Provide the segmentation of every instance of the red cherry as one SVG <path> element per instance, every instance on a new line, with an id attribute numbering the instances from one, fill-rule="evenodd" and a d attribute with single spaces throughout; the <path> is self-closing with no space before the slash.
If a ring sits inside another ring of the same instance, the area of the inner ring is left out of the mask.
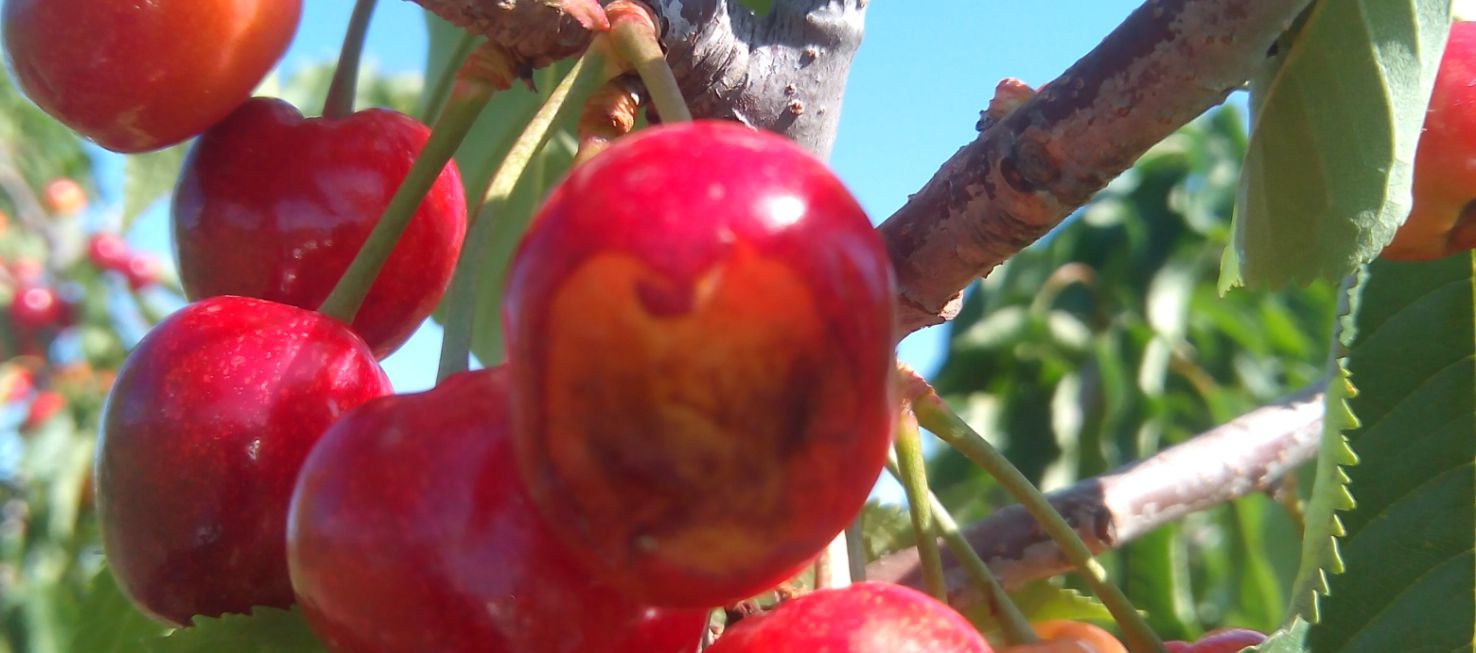
<path id="1" fill-rule="evenodd" d="M 33 431 L 43 425 L 63 409 L 67 403 L 64 396 L 56 392 L 47 390 L 38 392 L 29 406 L 25 417 L 20 427 L 20 431 Z"/>
<path id="2" fill-rule="evenodd" d="M 3 9 L 3 43 L 17 82 L 31 100 L 53 117 L 106 148 L 120 152 L 139 152 L 164 147 L 198 134 L 240 105 L 284 52 L 295 31 L 301 10 L 301 0 L 155 0 L 148 2 L 97 2 L 93 0 L 6 0 Z"/>
<path id="3" fill-rule="evenodd" d="M 991 648 L 969 622 L 951 608 L 919 592 L 900 586 L 870 582 L 839 589 L 818 591 L 783 603 L 772 612 L 743 620 L 723 634 L 706 653 L 978 653 L 991 653 Z"/>
<path id="4" fill-rule="evenodd" d="M 254 296 L 314 310 L 325 299 L 364 242 L 427 139 L 429 129 L 409 117 L 387 110 L 364 110 L 342 120 L 305 119 L 292 106 L 279 100 L 256 98 L 200 138 L 186 160 L 173 205 L 174 228 L 182 283 L 189 298 L 228 294 Z M 397 349 L 432 311 L 448 284 L 466 225 L 464 193 L 454 163 L 448 163 L 401 237 L 354 320 L 354 326 L 380 358 Z"/>
<path id="5" fill-rule="evenodd" d="M 658 127 L 621 141 L 576 170 L 551 194 L 513 260 L 504 315 L 512 378 L 516 451 L 531 495 L 565 541 L 614 585 L 655 605 L 703 607 L 738 601 L 779 583 L 811 559 L 851 521 L 879 475 L 893 428 L 894 285 L 886 253 L 858 204 L 825 166 L 783 138 L 728 123 L 707 122 Z"/>
<path id="6" fill-rule="evenodd" d="M 1476 211 L 1468 211 L 1466 207 L 1476 201 L 1476 22 L 1458 22 L 1453 24 L 1438 72 L 1415 158 L 1413 177 L 1413 205 L 1411 213 L 1381 255 L 1391 260 L 1432 260 L 1476 247 Z"/>
<path id="7" fill-rule="evenodd" d="M 87 251 L 89 260 L 98 268 L 102 270 L 122 272 L 126 269 L 129 258 L 128 248 L 124 240 L 117 234 L 106 232 L 100 232 L 92 235 L 88 240 Z"/>
<path id="8" fill-rule="evenodd" d="M 1190 643 L 1178 640 L 1174 640 L 1165 642 L 1166 653 L 1187 653 L 1190 649 L 1191 645 Z"/>
<path id="9" fill-rule="evenodd" d="M 61 323 L 66 311 L 53 289 L 42 286 L 22 287 L 14 297 L 9 310 L 10 317 L 19 328 L 37 329 L 55 326 Z"/>
<path id="10" fill-rule="evenodd" d="M 1191 646 L 1185 649 L 1185 653 L 1237 653 L 1243 649 L 1263 643 L 1268 638 L 1263 634 L 1254 630 L 1231 628 L 1213 631 L 1207 634 Z"/>
<path id="11" fill-rule="evenodd" d="M 158 263 L 151 255 L 144 253 L 132 253 L 128 258 L 123 271 L 129 287 L 134 290 L 138 290 L 149 287 L 157 283 L 159 274 Z"/>
<path id="12" fill-rule="evenodd" d="M 163 321 L 141 340 L 117 375 L 104 412 L 97 461 L 98 512 L 107 559 L 121 586 L 140 608 L 163 619 L 183 624 L 192 616 L 242 612 L 256 605 L 285 606 L 292 602 L 285 543 L 287 506 L 296 475 L 311 447 L 342 413 L 392 389 L 366 345 L 339 322 L 313 312 L 255 299 L 222 296 L 189 305 Z"/>
<path id="13" fill-rule="evenodd" d="M 80 211 L 86 207 L 87 199 L 85 192 L 77 182 L 69 178 L 62 177 L 50 181 L 43 188 L 42 199 L 48 211 L 54 215 L 70 215 Z"/>
<path id="14" fill-rule="evenodd" d="M 507 377 L 500 369 L 454 375 L 429 392 L 377 399 L 349 413 L 329 430 L 304 464 L 293 499 L 289 520 L 288 551 L 294 587 L 309 622 L 331 650 L 358 653 L 429 651 L 663 653 L 694 652 L 708 615 L 704 610 L 672 612 L 642 606 L 595 581 L 550 534 L 524 495 L 511 457 L 505 402 Z"/>

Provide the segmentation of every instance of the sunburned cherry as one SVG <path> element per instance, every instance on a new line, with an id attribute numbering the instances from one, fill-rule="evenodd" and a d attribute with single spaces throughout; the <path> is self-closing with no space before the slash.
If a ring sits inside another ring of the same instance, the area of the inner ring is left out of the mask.
<path id="1" fill-rule="evenodd" d="M 327 297 L 369 234 L 429 136 L 429 129 L 411 118 L 388 110 L 370 109 L 342 119 L 304 118 L 294 107 L 277 99 L 255 98 L 199 139 L 185 162 L 173 204 L 173 223 L 181 281 L 190 299 L 226 294 L 256 297 L 313 309 Z M 448 285 L 466 226 L 465 198 L 454 163 L 448 163 L 401 236 L 354 320 L 353 326 L 380 358 L 397 349 L 431 313 Z"/>
<path id="2" fill-rule="evenodd" d="M 261 300 L 227 296 L 191 304 L 160 323 L 140 341 L 119 372 L 104 409 L 96 466 L 97 506 L 107 561 L 125 593 L 144 611 L 170 622 L 184 624 L 193 616 L 243 612 L 256 605 L 285 606 L 292 602 L 285 541 L 287 507 L 295 478 L 311 447 L 340 415 L 370 399 L 391 392 L 390 384 L 365 344 L 345 326 L 317 313 Z"/>
<path id="3" fill-rule="evenodd" d="M 294 588 L 311 625 L 332 652 L 399 653 L 410 651 L 513 653 L 694 653 L 707 619 L 707 611 L 666 611 L 642 606 L 592 578 L 549 532 L 525 497 L 513 463 L 507 421 L 505 372 L 497 369 L 453 375 L 431 392 L 377 399 L 349 413 L 324 436 L 303 467 L 290 512 L 288 551 Z"/>
<path id="4" fill-rule="evenodd" d="M 302 0 L 154 0 L 147 2 L 99 2 L 95 0 L 5 0 L 3 8 L 3 44 L 17 82 L 31 100 L 56 119 L 104 147 L 119 152 L 139 152 L 167 146 L 200 133 L 239 106 L 287 48 L 297 27 Z"/>
<path id="5" fill-rule="evenodd" d="M 914 590 L 896 585 L 870 582 L 839 589 L 818 591 L 786 602 L 767 614 L 746 619 L 726 631 L 705 653 L 991 653 L 992 649 L 971 624 L 950 607 Z"/>
<path id="6" fill-rule="evenodd" d="M 511 374 L 516 448 L 532 497 L 562 536 L 591 566 L 625 591 L 659 605 L 703 607 L 744 599 L 785 579 L 814 556 L 852 520 L 879 475 L 893 428 L 894 283 L 886 253 L 858 204 L 825 166 L 785 139 L 730 123 L 703 122 L 655 128 L 625 139 L 572 172 L 543 205 L 512 263 L 504 315 Z"/>

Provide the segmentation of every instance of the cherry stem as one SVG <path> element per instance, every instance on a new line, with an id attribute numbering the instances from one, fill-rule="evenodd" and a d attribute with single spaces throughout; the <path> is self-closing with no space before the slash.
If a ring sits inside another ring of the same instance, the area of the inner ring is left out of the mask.
<path id="1" fill-rule="evenodd" d="M 576 127 L 578 145 L 574 165 L 578 166 L 609 147 L 616 139 L 629 133 L 635 125 L 642 99 L 638 84 L 633 78 L 622 76 L 611 80 L 594 92 L 586 101 Z"/>
<path id="2" fill-rule="evenodd" d="M 1006 643 L 1012 645 L 1031 643 L 1039 641 L 1028 620 L 1010 597 L 988 566 L 970 544 L 947 509 L 934 493 L 928 492 L 928 501 L 932 510 L 936 536 L 941 537 L 950 550 L 961 563 L 990 606 L 992 613 L 997 615 Z M 889 456 L 886 469 L 900 481 L 902 476 L 895 456 Z"/>
<path id="3" fill-rule="evenodd" d="M 445 105 L 450 93 L 461 63 L 466 60 L 476 46 L 477 38 L 468 32 L 463 32 L 455 44 L 451 53 L 445 64 L 437 73 L 432 84 L 424 96 L 426 101 L 418 114 L 422 122 L 430 123 L 437 118 Z"/>
<path id="4" fill-rule="evenodd" d="M 859 583 L 866 581 L 865 551 L 862 520 L 860 514 L 847 528 L 844 535 L 846 542 L 850 575 L 853 582 Z"/>
<path id="5" fill-rule="evenodd" d="M 932 534 L 935 529 L 931 504 L 926 497 L 930 496 L 917 419 L 909 405 L 905 404 L 899 416 L 894 444 L 895 452 L 891 457 L 898 462 L 899 479 L 902 483 L 908 502 L 910 516 L 922 570 L 924 589 L 941 602 L 948 602 L 947 592 L 937 540 Z"/>
<path id="6" fill-rule="evenodd" d="M 916 389 L 911 394 L 915 413 L 920 424 L 987 472 L 1031 514 L 1064 555 L 1076 568 L 1093 592 L 1103 603 L 1115 619 L 1131 652 L 1136 653 L 1167 653 L 1164 645 L 1120 589 L 1107 580 L 1086 544 L 1039 490 L 1002 454 L 953 412 L 925 381 L 914 375 L 904 381 Z"/>
<path id="7" fill-rule="evenodd" d="M 662 50 L 657 33 L 656 18 L 648 7 L 638 0 L 616 0 L 605 7 L 611 22 L 609 37 L 616 54 L 634 68 L 644 83 L 663 124 L 691 121 L 692 117 Z"/>
<path id="8" fill-rule="evenodd" d="M 496 219 L 536 154 L 548 139 L 555 125 L 565 120 L 580 104 L 567 99 L 585 97 L 613 75 L 607 67 L 603 46 L 595 42 L 553 90 L 538 111 L 523 129 L 490 179 L 484 198 L 470 229 L 456 267 L 448 295 L 438 379 L 442 379 L 468 369 L 472 330 L 477 304 L 477 287 L 483 264 L 494 258 L 493 264 L 505 270 L 507 256 L 492 256 L 498 242 L 517 239 L 526 223 Z M 500 277 L 493 292 L 500 294 Z M 483 361 L 490 365 L 497 361 Z"/>
<path id="9" fill-rule="evenodd" d="M 331 119 L 343 119 L 353 112 L 357 80 L 363 48 L 371 18 L 376 4 L 376 0 L 357 0 L 351 15 L 334 75 L 328 90 L 322 116 Z"/>
<path id="10" fill-rule="evenodd" d="M 317 310 L 346 324 L 351 324 L 371 286 L 419 206 L 498 87 L 492 84 L 469 83 L 456 85 L 459 90 L 449 102 L 444 113 L 435 123 L 428 139 L 375 226 L 336 286 Z"/>

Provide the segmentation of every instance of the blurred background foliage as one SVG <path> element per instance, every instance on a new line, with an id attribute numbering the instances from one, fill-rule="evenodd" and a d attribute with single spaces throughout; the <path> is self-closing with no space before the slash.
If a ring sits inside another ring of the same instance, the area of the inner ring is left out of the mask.
<path id="1" fill-rule="evenodd" d="M 1222 299 L 1215 290 L 1220 253 L 1229 240 L 1231 207 L 1246 140 L 1242 114 L 1221 108 L 1166 140 L 1062 227 L 970 289 L 963 312 L 951 326 L 947 361 L 933 378 L 937 388 L 969 421 L 1045 488 L 1059 487 L 1147 455 L 1322 379 L 1336 290 L 1324 284 L 1278 292 L 1236 292 Z M 128 158 L 120 202 L 58 216 L 36 198 L 53 178 L 74 179 L 95 199 L 93 150 L 29 105 L 5 79 L 0 89 L 0 173 L 11 171 L 21 184 L 0 187 L 0 208 L 9 218 L 0 234 L 0 306 L 27 283 L 53 288 L 73 310 L 72 320 L 33 334 L 4 319 L 0 374 L 0 613 L 0 653 L 135 650 L 128 644 L 163 632 L 128 607 L 104 572 L 90 505 L 90 460 L 102 398 L 123 354 L 148 326 L 181 301 L 166 270 L 159 287 L 139 289 L 90 263 L 84 250 L 91 234 L 125 231 L 134 217 L 169 192 L 185 147 Z M 1187 638 L 1224 623 L 1270 630 L 1278 625 L 1297 559 L 1296 519 L 1274 501 L 1257 496 L 1166 526 L 1103 560 L 1165 637 Z M 960 520 L 977 519 L 1008 501 L 985 476 L 961 457 L 934 446 L 930 474 L 935 488 Z M 367 71 L 361 78 L 358 105 L 415 111 L 421 88 L 419 78 L 384 78 Z M 279 95 L 314 114 L 332 71 L 330 63 L 267 84 L 262 93 Z M 868 549 L 873 555 L 907 545 L 911 534 L 895 507 L 871 507 Z M 526 214 L 568 161 L 557 139 L 516 203 Z M 504 115 L 480 137 L 484 159 L 522 123 Z M 498 107 L 501 114 L 531 113 L 538 92 Z M 49 414 L 36 409 L 47 391 L 63 397 Z M 493 333 L 478 349 L 488 359 L 500 349 Z M 152 650 L 192 650 L 177 637 Z M 28 280 L 15 275 L 15 267 L 40 267 Z"/>

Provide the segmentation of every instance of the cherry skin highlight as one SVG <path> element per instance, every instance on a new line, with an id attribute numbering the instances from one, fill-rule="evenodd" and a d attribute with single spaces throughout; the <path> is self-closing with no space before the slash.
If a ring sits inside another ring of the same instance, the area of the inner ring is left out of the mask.
<path id="1" fill-rule="evenodd" d="M 247 611 L 254 605 L 288 606 L 293 600 L 287 567 L 285 536 L 288 502 L 297 473 L 312 446 L 341 414 L 366 401 L 391 392 L 390 384 L 365 344 L 345 326 L 320 314 L 262 300 L 225 296 L 194 303 L 168 317 L 143 338 L 119 372 L 105 406 L 96 464 L 97 507 L 107 559 L 123 590 L 140 608 L 161 619 L 183 625 L 193 616 Z"/>
<path id="2" fill-rule="evenodd" d="M 741 600 L 783 581 L 822 550 L 854 517 L 880 473 L 893 426 L 894 283 L 886 253 L 860 207 L 824 165 L 781 137 L 728 123 L 700 122 L 649 129 L 624 139 L 571 173 L 541 208 L 512 262 L 504 311 L 517 454 L 532 497 L 566 543 L 611 583 L 655 605 L 703 608 Z"/>
<path id="3" fill-rule="evenodd" d="M 1452 25 L 1447 44 L 1438 72 L 1415 158 L 1413 181 L 1413 206 L 1410 215 L 1380 256 L 1393 260 L 1434 260 L 1476 247 L 1476 22 L 1459 22 Z"/>
<path id="4" fill-rule="evenodd" d="M 693 653 L 708 617 L 705 610 L 668 611 L 645 607 L 598 582 L 554 539 L 525 497 L 512 458 L 506 406 L 507 378 L 501 368 L 454 375 L 429 392 L 377 399 L 349 413 L 328 431 L 305 463 L 292 502 L 287 540 L 293 585 L 311 626 L 332 652 L 397 653 L 408 651 L 515 653 Z"/>
<path id="5" fill-rule="evenodd" d="M 889 584 L 869 582 L 838 589 L 818 591 L 786 602 L 767 614 L 743 620 L 723 634 L 706 653 L 938 653 L 991 653 L 992 649 L 968 621 L 950 607 L 912 589 Z"/>
<path id="6" fill-rule="evenodd" d="M 173 226 L 182 284 L 190 299 L 229 294 L 255 297 L 315 310 L 333 289 L 376 223 L 427 139 L 430 130 L 410 117 L 380 108 L 362 111 L 341 120 L 305 118 L 292 106 L 279 100 L 256 97 L 200 138 L 185 162 L 173 205 Z M 465 197 L 454 162 L 447 164 L 406 228 L 354 319 L 353 326 L 381 359 L 398 348 L 432 312 L 449 283 L 466 227 Z"/>
<path id="7" fill-rule="evenodd" d="M 6 0 L 3 9 L 3 44 L 17 83 L 29 98 L 50 115 L 105 148 L 128 154 L 166 147 L 200 133 L 238 107 L 281 56 L 293 38 L 301 11 L 301 0 L 155 0 L 148 2 L 98 2 L 94 0 Z"/>

